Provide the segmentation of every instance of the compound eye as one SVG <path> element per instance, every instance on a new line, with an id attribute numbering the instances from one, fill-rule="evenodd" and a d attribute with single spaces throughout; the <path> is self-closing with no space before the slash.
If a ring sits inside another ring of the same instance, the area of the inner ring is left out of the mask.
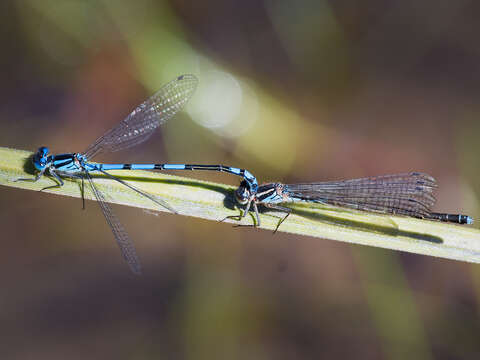
<path id="1" fill-rule="evenodd" d="M 242 205 L 247 204 L 250 198 L 250 194 L 249 191 L 245 188 L 241 186 L 235 191 L 235 196 L 238 203 Z"/>
<path id="2" fill-rule="evenodd" d="M 49 149 L 45 147 L 40 147 L 35 154 L 33 158 L 33 163 L 36 169 L 41 171 L 41 170 L 47 166 Z"/>
<path id="3" fill-rule="evenodd" d="M 37 152 L 43 156 L 47 156 L 49 152 L 49 149 L 46 147 L 40 147 Z"/>

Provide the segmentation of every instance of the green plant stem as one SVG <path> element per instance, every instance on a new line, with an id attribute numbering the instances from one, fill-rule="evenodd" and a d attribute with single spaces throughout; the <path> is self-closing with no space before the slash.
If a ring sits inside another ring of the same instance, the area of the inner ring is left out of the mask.
<path id="1" fill-rule="evenodd" d="M 438 257 L 460 260 L 468 262 L 480 263 L 480 231 L 470 226 L 455 225 L 406 217 L 380 215 L 326 206 L 300 203 L 291 205 L 294 211 L 282 225 L 279 231 L 345 242 L 379 247 Z M 136 171 L 112 171 L 111 173 L 140 189 L 164 200 L 180 214 L 218 221 L 228 216 L 241 213 L 234 207 L 233 192 L 234 188 L 227 185 L 168 175 L 158 172 Z M 30 164 L 32 152 L 0 147 L 0 185 L 37 191 L 54 183 L 52 177 L 44 176 L 37 182 L 13 181 L 19 178 L 33 178 L 33 168 Z M 167 211 L 151 201 L 116 182 L 100 176 L 95 181 L 101 191 L 106 194 L 109 202 L 157 211 Z M 45 190 L 44 192 L 66 196 L 81 197 L 80 181 L 66 179 L 64 187 Z M 261 213 L 261 228 L 273 230 L 278 222 L 278 217 L 285 215 L 272 212 Z M 254 219 L 250 214 L 242 220 L 242 224 L 252 224 Z M 93 199 L 93 195 L 86 185 L 86 199 Z M 227 218 L 226 222 L 236 222 Z M 29 173 L 24 169 L 30 169 Z"/>

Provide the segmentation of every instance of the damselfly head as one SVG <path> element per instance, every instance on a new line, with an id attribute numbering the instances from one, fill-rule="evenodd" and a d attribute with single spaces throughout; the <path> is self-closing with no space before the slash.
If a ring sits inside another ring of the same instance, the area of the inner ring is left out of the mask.
<path id="1" fill-rule="evenodd" d="M 242 205 L 246 204 L 250 201 L 251 195 L 250 187 L 248 183 L 244 180 L 245 181 L 242 181 L 240 185 L 235 191 L 235 197 L 238 203 Z"/>
<path id="2" fill-rule="evenodd" d="M 48 157 L 49 151 L 50 150 L 46 147 L 40 147 L 34 155 L 32 160 L 35 167 L 38 171 L 42 171 L 47 165 L 49 161 Z"/>

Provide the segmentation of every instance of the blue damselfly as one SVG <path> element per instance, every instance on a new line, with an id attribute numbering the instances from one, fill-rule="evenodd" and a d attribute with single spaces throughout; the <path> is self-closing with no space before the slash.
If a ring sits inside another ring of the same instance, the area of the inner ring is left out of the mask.
<path id="1" fill-rule="evenodd" d="M 82 194 L 83 192 L 83 180 L 87 180 L 115 237 L 123 256 L 133 272 L 137 274 L 141 274 L 141 266 L 134 246 L 126 231 L 105 200 L 105 196 L 100 192 L 92 179 L 92 175 L 101 174 L 124 185 L 170 211 L 175 212 L 168 204 L 138 189 L 119 178 L 108 173 L 109 170 L 192 170 L 219 171 L 241 176 L 251 189 L 256 189 L 258 184 L 256 178 L 246 170 L 222 165 L 176 164 L 108 164 L 92 163 L 91 160 L 102 152 L 123 150 L 143 142 L 149 138 L 160 125 L 164 123 L 182 109 L 196 89 L 198 81 L 195 75 L 180 75 L 165 85 L 156 93 L 138 106 L 122 121 L 99 138 L 82 153 L 51 154 L 48 147 L 40 147 L 33 157 L 33 163 L 37 173 L 34 179 L 17 179 L 24 181 L 38 181 L 44 173 L 48 173 L 56 180 L 58 184 L 41 189 L 60 187 L 64 185 L 62 178 L 76 178 L 82 180 Z"/>

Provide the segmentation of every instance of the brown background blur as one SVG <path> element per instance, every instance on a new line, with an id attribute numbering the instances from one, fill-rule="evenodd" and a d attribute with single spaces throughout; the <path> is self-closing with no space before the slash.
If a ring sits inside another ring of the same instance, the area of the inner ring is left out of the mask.
<path id="1" fill-rule="evenodd" d="M 167 81 L 182 73 L 196 73 L 201 83 L 187 110 L 166 125 L 145 145 L 97 159 L 124 162 L 179 162 L 218 163 L 247 168 L 262 181 L 304 182 L 357 177 L 415 170 L 431 174 L 439 181 L 437 211 L 462 212 L 478 218 L 480 102 L 480 48 L 478 44 L 480 1 L 323 1 L 153 1 L 147 0 L 125 1 L 1 1 L 0 146 L 32 150 L 47 144 L 54 153 L 80 151 Z M 369 359 L 477 359 L 480 352 L 479 334 L 480 267 L 470 264 L 329 241 L 249 229 L 234 229 L 230 225 L 165 214 L 152 216 L 133 208 L 114 207 L 136 244 L 146 275 L 134 278 L 122 260 L 110 230 L 95 203 L 87 203 L 87 211 L 81 211 L 80 200 L 2 187 L 0 191 L 1 246 L 0 257 L 0 359 L 293 359 L 344 358 Z M 223 174 L 186 174 L 236 185 L 238 180 Z"/>

